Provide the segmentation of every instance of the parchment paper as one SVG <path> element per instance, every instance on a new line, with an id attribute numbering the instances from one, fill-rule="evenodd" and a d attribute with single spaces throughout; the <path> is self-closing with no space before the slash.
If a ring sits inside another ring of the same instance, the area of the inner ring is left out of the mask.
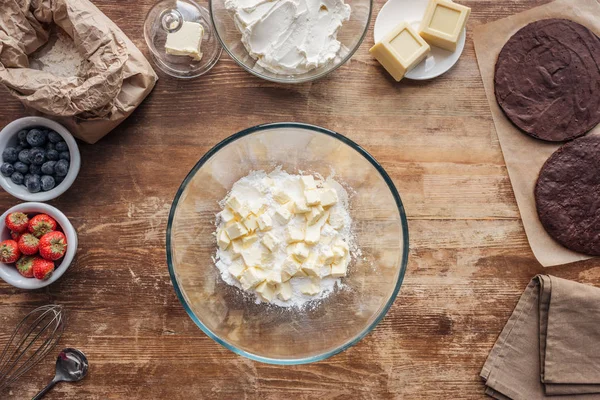
<path id="1" fill-rule="evenodd" d="M 156 74 L 141 52 L 114 23 L 88 0 L 0 0 L 0 82 L 31 111 L 51 118 L 66 126 L 75 137 L 93 144 L 127 118 L 152 90 L 157 80 Z M 90 65 L 84 76 L 64 77 L 30 68 L 29 56 L 48 41 L 52 25 L 56 25 L 72 38 L 79 53 Z"/>
<path id="2" fill-rule="evenodd" d="M 565 264 L 587 259 L 592 257 L 571 251 L 554 241 L 545 231 L 538 218 L 534 196 L 534 189 L 539 172 L 547 159 L 561 145 L 535 139 L 523 133 L 508 120 L 496 102 L 494 91 L 494 73 L 497 56 L 509 38 L 528 23 L 543 19 L 554 18 L 569 19 L 584 25 L 600 36 L 600 0 L 558 0 L 547 4 L 498 21 L 476 27 L 474 31 L 474 42 L 476 54 L 485 90 L 490 106 L 499 141 L 520 212 L 525 231 L 532 250 L 538 261 L 545 267 Z M 600 125 L 598 125 L 588 134 L 600 134 Z"/>

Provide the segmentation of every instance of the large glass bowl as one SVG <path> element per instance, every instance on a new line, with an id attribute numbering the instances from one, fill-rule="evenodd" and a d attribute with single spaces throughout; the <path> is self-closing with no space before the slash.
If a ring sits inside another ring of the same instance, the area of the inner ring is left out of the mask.
<path id="1" fill-rule="evenodd" d="M 400 197 L 392 181 L 380 165 L 363 149 L 342 135 L 316 126 L 294 123 L 277 123 L 250 128 L 227 138 L 204 155 L 181 184 L 171 208 L 167 230 L 167 256 L 170 275 L 177 295 L 191 318 L 208 336 L 232 351 L 258 361 L 279 364 L 300 364 L 321 360 L 346 349 L 356 343 L 372 330 L 384 316 L 397 296 L 405 273 L 408 253 L 408 231 L 406 217 Z M 221 210 L 217 202 L 224 198 L 234 183 L 254 169 L 269 172 L 278 166 L 290 173 L 309 172 L 329 176 L 333 171 L 336 180 L 345 186 L 350 196 L 350 213 L 353 220 L 357 243 L 363 254 L 351 261 L 347 277 L 342 278 L 344 288 L 305 308 L 284 308 L 264 303 L 255 304 L 253 296 L 244 295 L 242 290 L 223 282 L 212 258 L 216 253 L 215 214 Z"/>
<path id="2" fill-rule="evenodd" d="M 371 15 L 373 0 L 343 0 L 352 8 L 349 20 L 344 22 L 338 33 L 337 39 L 341 42 L 341 48 L 336 59 L 329 63 L 318 68 L 302 74 L 292 75 L 277 74 L 266 70 L 257 65 L 255 61 L 249 54 L 241 40 L 242 35 L 237 28 L 232 16 L 225 7 L 225 0 L 209 0 L 209 10 L 216 34 L 227 53 L 241 66 L 252 74 L 267 80 L 282 83 L 300 83 L 318 79 L 333 71 L 348 61 L 359 47 L 367 32 Z"/>

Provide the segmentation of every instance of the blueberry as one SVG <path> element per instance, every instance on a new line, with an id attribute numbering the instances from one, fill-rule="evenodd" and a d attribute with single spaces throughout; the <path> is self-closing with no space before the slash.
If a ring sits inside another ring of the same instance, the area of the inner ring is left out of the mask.
<path id="1" fill-rule="evenodd" d="M 22 130 L 17 133 L 18 140 L 21 142 L 26 142 L 26 139 L 28 131 L 26 130 Z"/>
<path id="2" fill-rule="evenodd" d="M 48 160 L 55 161 L 59 160 L 59 152 L 55 150 L 47 150 L 46 155 L 46 157 Z"/>
<path id="3" fill-rule="evenodd" d="M 46 141 L 46 138 L 41 130 L 34 128 L 29 131 L 27 135 L 27 141 L 32 147 L 36 147 L 44 145 Z"/>
<path id="4" fill-rule="evenodd" d="M 47 151 L 51 150 L 55 150 L 55 144 L 51 142 L 47 142 L 47 144 L 45 146 L 45 150 Z"/>
<path id="5" fill-rule="evenodd" d="M 38 193 L 41 189 L 41 180 L 39 175 L 32 175 L 27 181 L 26 185 L 29 192 L 34 193 Z"/>
<path id="6" fill-rule="evenodd" d="M 29 167 L 29 172 L 32 174 L 41 174 L 41 167 L 40 165 L 32 164 Z"/>
<path id="7" fill-rule="evenodd" d="M 57 186 L 64 181 L 65 177 L 63 176 L 56 176 L 54 177 L 55 183 Z"/>
<path id="8" fill-rule="evenodd" d="M 17 152 L 18 153 L 19 153 L 23 150 L 23 146 L 18 145 L 18 146 L 15 147 L 15 148 Z"/>
<path id="9" fill-rule="evenodd" d="M 27 185 L 27 181 L 32 177 L 32 175 L 28 173 L 24 175 L 24 182 L 25 186 Z"/>
<path id="10" fill-rule="evenodd" d="M 6 148 L 5 148 L 2 154 L 2 158 L 4 162 L 15 163 L 18 159 L 18 153 L 15 147 L 8 147 Z"/>
<path id="11" fill-rule="evenodd" d="M 54 131 L 49 131 L 48 137 L 49 141 L 53 143 L 57 143 L 63 141 L 63 140 L 62 136 Z"/>
<path id="12" fill-rule="evenodd" d="M 64 151 L 59 154 L 59 159 L 63 160 L 70 161 L 70 153 L 68 151 Z"/>
<path id="13" fill-rule="evenodd" d="M 63 141 L 56 143 L 55 148 L 58 152 L 68 151 L 68 145 Z"/>
<path id="14" fill-rule="evenodd" d="M 15 169 L 12 164 L 8 163 L 3 163 L 0 167 L 0 171 L 5 177 L 9 177 L 10 176 L 14 173 Z"/>
<path id="15" fill-rule="evenodd" d="M 56 162 L 57 161 L 48 161 L 44 163 L 41 168 L 42 173 L 46 174 L 47 175 L 53 175 L 54 173 L 54 169 Z"/>
<path id="16" fill-rule="evenodd" d="M 20 152 L 19 151 L 18 157 L 19 161 L 24 162 L 22 163 L 28 164 L 30 163 L 29 158 L 29 154 L 30 150 L 29 149 L 25 149 Z"/>
<path id="17" fill-rule="evenodd" d="M 14 172 L 11 176 L 11 178 L 12 182 L 16 184 L 21 185 L 23 184 L 24 179 L 23 175 L 19 172 Z"/>
<path id="18" fill-rule="evenodd" d="M 24 141 L 20 141 L 19 139 L 18 144 L 18 145 L 24 148 L 25 149 L 29 149 L 31 147 L 27 141 L 26 140 Z"/>
<path id="19" fill-rule="evenodd" d="M 29 168 L 31 168 L 26 164 L 22 162 L 18 161 L 14 164 L 14 169 L 22 174 L 25 174 L 29 172 Z"/>
<path id="20" fill-rule="evenodd" d="M 55 186 L 55 181 L 53 177 L 47 175 L 43 175 L 41 178 L 41 189 L 44 191 L 48 191 L 54 188 Z"/>
<path id="21" fill-rule="evenodd" d="M 60 160 L 58 161 L 57 161 L 54 167 L 56 176 L 61 176 L 63 177 L 67 175 L 69 167 L 69 165 L 68 161 L 64 160 Z"/>
<path id="22" fill-rule="evenodd" d="M 29 152 L 29 160 L 32 164 L 41 165 L 46 161 L 46 157 L 45 150 L 42 150 L 44 149 L 37 147 L 33 147 Z"/>

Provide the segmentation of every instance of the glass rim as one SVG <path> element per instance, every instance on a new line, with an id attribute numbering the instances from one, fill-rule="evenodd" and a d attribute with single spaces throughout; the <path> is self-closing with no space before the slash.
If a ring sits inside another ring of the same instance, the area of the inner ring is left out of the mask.
<path id="1" fill-rule="evenodd" d="M 324 128 L 309 124 L 293 122 L 280 122 L 263 124 L 251 127 L 234 134 L 221 141 L 204 154 L 186 176 L 177 191 L 170 209 L 166 234 L 166 249 L 167 261 L 170 278 L 177 296 L 188 315 L 201 330 L 209 337 L 230 351 L 255 361 L 278 365 L 291 365 L 306 364 L 324 360 L 348 349 L 356 344 L 372 331 L 386 315 L 394 302 L 401 288 L 407 267 L 409 248 L 408 222 L 403 204 L 399 194 L 392 180 L 382 166 L 377 162 L 373 156 L 352 140 L 336 132 Z M 314 356 L 294 359 L 279 359 L 260 356 L 241 349 L 227 342 L 211 331 L 195 314 L 184 297 L 175 274 L 171 251 L 171 234 L 175 213 L 181 196 L 199 169 L 219 151 L 229 144 L 244 137 L 258 132 L 279 128 L 299 128 L 327 135 L 341 141 L 355 150 L 374 166 L 387 185 L 396 203 L 400 217 L 403 237 L 402 241 L 403 247 L 398 276 L 393 292 L 380 312 L 368 326 L 348 341 L 332 350 Z"/>
<path id="2" fill-rule="evenodd" d="M 333 64 L 327 69 L 312 77 L 298 78 L 278 78 L 266 75 L 249 68 L 246 64 L 233 54 L 222 38 L 217 27 L 213 10 L 213 0 L 208 0 L 209 12 L 214 31 L 219 42 L 232 59 L 240 66 L 248 72 L 258 77 L 272 82 L 286 84 L 298 84 L 318 80 L 333 72 L 349 61 L 350 59 L 360 47 L 365 38 L 369 28 L 373 10 L 373 0 L 368 0 L 369 6 L 367 21 L 360 37 L 353 49 L 350 49 L 347 55 L 337 63 Z M 289 77 L 294 75 L 285 75 Z"/>

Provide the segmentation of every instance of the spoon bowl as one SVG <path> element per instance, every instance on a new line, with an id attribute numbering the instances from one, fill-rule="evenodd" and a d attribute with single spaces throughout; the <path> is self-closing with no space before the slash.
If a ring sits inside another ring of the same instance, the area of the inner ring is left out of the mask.
<path id="1" fill-rule="evenodd" d="M 79 350 L 71 348 L 65 348 L 58 355 L 56 363 L 56 371 L 55 376 L 51 382 L 31 400 L 39 400 L 59 382 L 76 382 L 82 380 L 87 375 L 88 369 L 88 362 L 84 353 Z"/>

